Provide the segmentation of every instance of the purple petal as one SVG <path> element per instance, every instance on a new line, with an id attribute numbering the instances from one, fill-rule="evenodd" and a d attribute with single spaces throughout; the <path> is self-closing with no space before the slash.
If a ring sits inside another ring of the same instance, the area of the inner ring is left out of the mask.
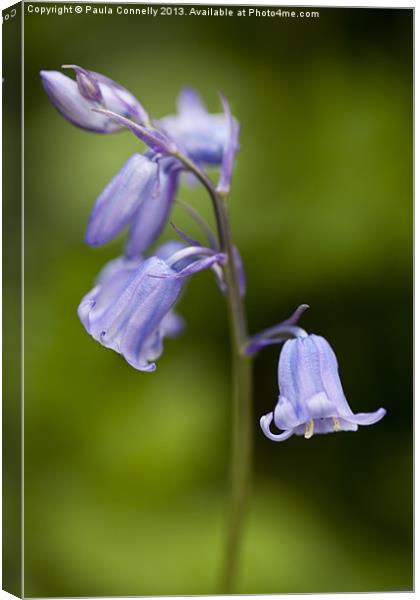
<path id="1" fill-rule="evenodd" d="M 135 271 L 123 285 L 121 281 L 109 281 L 110 274 L 119 272 L 114 265 L 105 278 L 106 282 L 98 285 L 82 300 L 78 311 L 80 319 L 89 333 L 104 346 L 110 348 L 123 355 L 127 362 L 137 369 L 150 371 L 155 369 L 155 365 L 149 363 L 158 357 L 162 350 L 162 339 L 166 330 L 173 331 L 173 323 L 163 323 L 179 296 L 183 285 L 181 281 L 160 278 L 160 276 L 170 274 L 171 270 L 165 262 L 154 256 L 140 263 Z"/>
<path id="2" fill-rule="evenodd" d="M 78 307 L 77 311 L 79 318 L 86 330 L 90 333 L 90 318 L 92 310 L 94 309 L 97 303 L 97 299 L 101 290 L 101 286 L 97 285 L 87 294 L 83 297 Z"/>
<path id="3" fill-rule="evenodd" d="M 317 348 L 311 339 L 311 335 L 307 337 L 289 340 L 285 343 L 281 352 L 280 357 L 278 371 L 278 379 L 281 395 L 287 397 L 297 408 L 297 412 L 302 413 L 305 417 L 311 415 L 306 402 L 311 398 L 324 391 L 320 370 L 320 359 Z"/>
<path id="4" fill-rule="evenodd" d="M 280 355 L 278 374 L 278 378 L 281 395 L 288 399 L 293 405 L 302 423 L 316 418 L 337 416 L 339 410 L 335 397 L 331 397 L 325 388 L 321 373 L 321 359 L 326 358 L 321 356 L 313 335 L 305 337 L 289 340 L 285 343 Z M 330 362 L 327 367 L 323 362 L 323 367 L 332 370 L 331 377 L 337 372 L 337 366 Z"/>
<path id="5" fill-rule="evenodd" d="M 295 373 L 293 367 L 296 361 L 295 359 L 296 353 L 295 340 L 288 340 L 284 344 L 280 353 L 280 357 L 278 367 L 278 383 L 281 396 L 285 397 L 294 405 L 298 405 L 299 399 L 299 391 L 296 384 L 295 377 Z"/>
<path id="6" fill-rule="evenodd" d="M 185 248 L 185 244 L 180 241 L 176 240 L 168 240 L 160 245 L 153 254 L 159 258 L 166 261 L 170 257 L 177 252 Z"/>
<path id="7" fill-rule="evenodd" d="M 334 402 L 337 407 L 337 411 L 342 415 L 351 415 L 353 414 L 344 394 L 338 371 L 338 364 L 336 356 L 332 348 L 325 338 L 315 335 L 310 335 L 318 351 L 320 362 L 320 370 L 323 387 L 330 399 Z"/>
<path id="8" fill-rule="evenodd" d="M 149 123 L 149 117 L 147 113 L 140 103 L 133 94 L 113 80 L 99 73 L 85 69 L 76 65 L 63 65 L 63 68 L 70 68 L 75 71 L 80 93 L 88 99 L 99 101 L 101 102 L 102 107 L 144 124 Z"/>
<path id="9" fill-rule="evenodd" d="M 306 414 L 305 420 L 314 419 L 319 419 L 337 416 L 337 407 L 333 400 L 324 392 L 319 392 L 308 398 L 306 400 L 303 404 L 304 408 L 302 411 L 302 416 Z"/>
<path id="10" fill-rule="evenodd" d="M 192 245 L 200 246 L 202 244 L 196 240 L 190 237 L 173 223 L 171 223 L 171 225 L 181 238 L 189 244 Z"/>
<path id="11" fill-rule="evenodd" d="M 135 135 L 156 152 L 166 154 L 173 154 L 178 150 L 175 144 L 167 135 L 156 129 L 152 129 L 143 126 L 114 112 L 105 109 L 97 108 L 93 111 L 104 115 L 122 127 L 125 127 L 132 131 Z"/>
<path id="12" fill-rule="evenodd" d="M 302 423 L 302 416 L 297 414 L 295 406 L 291 403 L 287 397 L 280 395 L 278 402 L 274 410 L 274 421 L 277 428 L 281 430 L 287 430 L 292 429 L 296 427 Z"/>
<path id="13" fill-rule="evenodd" d="M 228 194 L 230 188 L 233 170 L 235 155 L 239 148 L 239 125 L 233 118 L 229 103 L 223 94 L 220 94 L 226 120 L 227 124 L 228 138 L 225 146 L 219 182 L 217 188 L 218 192 L 224 194 Z"/>
<path id="14" fill-rule="evenodd" d="M 128 279 L 138 268 L 143 259 L 139 258 L 133 259 L 129 259 L 124 256 L 122 256 L 108 262 L 101 270 L 96 280 L 96 283 L 104 286 L 108 286 L 108 284 L 113 282 L 114 278 L 124 278 Z"/>
<path id="15" fill-rule="evenodd" d="M 212 270 L 215 276 L 216 282 L 222 294 L 226 294 L 226 283 L 225 283 L 223 270 L 220 265 L 216 264 L 212 265 Z"/>
<path id="16" fill-rule="evenodd" d="M 147 365 L 152 367 L 153 372 L 157 367 L 153 361 L 157 360 L 163 352 L 163 337 L 160 328 L 155 331 L 147 338 L 147 342 L 143 345 L 142 354 L 146 360 L 151 364 Z"/>
<path id="17" fill-rule="evenodd" d="M 141 124 L 148 124 L 150 121 L 149 115 L 142 105 L 134 95 L 125 88 L 113 80 L 97 72 L 89 71 L 93 75 L 99 83 L 101 89 L 104 96 L 104 105 L 110 110 L 122 114 L 127 117 L 135 120 Z"/>
<path id="18" fill-rule="evenodd" d="M 303 331 L 301 328 L 294 326 L 277 326 L 278 332 L 276 337 L 271 337 L 265 338 L 263 334 L 258 334 L 251 338 L 246 348 L 247 355 L 252 356 L 256 354 L 260 350 L 271 345 L 279 345 L 288 340 L 300 337 Z"/>
<path id="19" fill-rule="evenodd" d="M 149 360 L 148 355 L 144 356 L 144 350 L 148 352 L 148 348 L 144 341 L 160 326 L 162 320 L 172 307 L 178 298 L 182 288 L 182 283 L 175 280 L 160 280 L 162 282 L 175 284 L 179 285 L 155 285 L 152 281 L 160 281 L 154 275 L 165 273 L 169 271 L 168 267 L 158 259 L 152 258 L 147 261 L 156 261 L 155 266 L 147 268 L 147 274 L 149 281 L 143 280 L 141 289 L 137 288 L 136 300 L 130 313 L 126 318 L 125 325 L 122 335 L 120 347 L 125 358 L 133 367 L 141 369 L 144 363 Z"/>
<path id="20" fill-rule="evenodd" d="M 184 331 L 185 327 L 185 322 L 183 318 L 177 313 L 172 309 L 163 319 L 160 326 L 165 337 L 172 338 L 176 337 Z"/>
<path id="21" fill-rule="evenodd" d="M 63 68 L 71 68 L 75 70 L 76 74 L 76 80 L 78 87 L 79 91 L 86 99 L 95 101 L 100 102 L 103 98 L 100 87 L 98 83 L 95 78 L 90 75 L 89 72 L 82 68 L 75 65 L 63 65 L 62 69 Z"/>
<path id="22" fill-rule="evenodd" d="M 358 413 L 351 415 L 345 415 L 343 418 L 347 421 L 361 425 L 365 426 L 373 424 L 381 420 L 386 414 L 386 410 L 383 408 L 379 408 L 378 410 L 372 413 Z"/>
<path id="23" fill-rule="evenodd" d="M 255 335 L 251 338 L 246 350 L 247 354 L 251 356 L 256 353 L 261 349 L 269 345 L 280 344 L 291 338 L 307 337 L 307 333 L 301 328 L 296 325 L 301 316 L 310 306 L 306 304 L 301 304 L 288 319 L 278 324 L 264 330 Z M 238 269 L 240 268 L 238 264 Z"/>
<path id="24" fill-rule="evenodd" d="M 51 102 L 61 115 L 76 126 L 86 130 L 105 134 L 117 132 L 121 130 L 121 126 L 111 120 L 106 116 L 93 111 L 92 108 L 99 107 L 98 103 L 88 100 L 81 95 L 76 81 L 57 71 L 41 71 L 40 74 L 43 87 Z"/>
<path id="25" fill-rule="evenodd" d="M 157 178 L 157 167 L 156 163 L 139 154 L 135 154 L 126 162 L 118 173 L 105 188 L 96 201 L 89 220 L 86 235 L 86 242 L 90 245 L 100 245 L 112 240 L 122 229 L 128 225 L 143 202 L 147 202 L 151 195 Z"/>
<path id="26" fill-rule="evenodd" d="M 304 312 L 310 308 L 311 307 L 307 304 L 300 304 L 295 310 L 290 317 L 278 325 L 293 325 L 291 326 L 297 325 L 297 324 L 301 317 Z"/>
<path id="27" fill-rule="evenodd" d="M 144 252 L 157 238 L 165 227 L 176 193 L 178 185 L 179 173 L 173 173 L 169 175 L 165 173 L 160 173 L 160 192 L 155 198 L 152 194 L 140 204 L 139 208 L 134 217 L 133 224 L 129 236 L 125 251 L 126 256 L 130 257 L 134 257 Z"/>
<path id="28" fill-rule="evenodd" d="M 117 298 L 119 298 L 132 280 L 136 275 L 141 264 L 142 260 L 130 261 L 124 257 L 120 257 L 107 263 L 98 275 L 94 289 L 85 296 L 79 306 L 78 313 L 81 320 L 89 333 L 93 334 L 94 323 L 99 321 L 107 312 Z"/>
<path id="29" fill-rule="evenodd" d="M 272 412 L 260 418 L 260 425 L 262 430 L 266 436 L 270 440 L 278 442 L 283 441 L 289 438 L 294 434 L 293 430 L 287 431 L 282 432 L 284 433 L 278 434 L 273 434 L 270 429 L 270 426 L 273 420 L 273 414 Z"/>
<path id="30" fill-rule="evenodd" d="M 246 293 L 246 276 L 244 267 L 242 259 L 238 248 L 234 245 L 233 250 L 234 262 L 236 270 L 237 270 L 239 278 L 239 285 L 240 293 L 241 297 L 244 297 Z"/>
<path id="31" fill-rule="evenodd" d="M 233 249 L 234 264 L 238 274 L 239 280 L 239 289 L 241 297 L 244 297 L 246 292 L 246 277 L 245 272 L 242 260 L 239 251 L 235 245 Z M 220 290 L 224 294 L 226 294 L 226 284 L 224 278 L 223 271 L 216 266 L 214 269 L 217 284 Z"/>
<path id="32" fill-rule="evenodd" d="M 160 120 L 159 125 L 177 144 L 190 158 L 199 164 L 211 164 L 218 165 L 222 163 L 224 152 L 229 139 L 228 125 L 225 116 L 221 114 L 212 114 L 208 113 L 198 95 L 194 90 L 186 89 L 181 94 L 179 102 L 179 111 L 177 115 L 170 115 Z"/>
<path id="33" fill-rule="evenodd" d="M 177 104 L 177 108 L 179 113 L 185 113 L 189 115 L 194 114 L 202 114 L 207 112 L 204 104 L 198 92 L 192 87 L 186 86 L 181 91 L 178 97 Z"/>
<path id="34" fill-rule="evenodd" d="M 167 275 L 167 277 L 174 279 L 184 278 L 207 269 L 211 267 L 215 264 L 223 264 L 226 260 L 226 255 L 222 253 L 218 253 L 204 258 L 200 258 L 191 263 L 190 264 L 174 274 Z"/>

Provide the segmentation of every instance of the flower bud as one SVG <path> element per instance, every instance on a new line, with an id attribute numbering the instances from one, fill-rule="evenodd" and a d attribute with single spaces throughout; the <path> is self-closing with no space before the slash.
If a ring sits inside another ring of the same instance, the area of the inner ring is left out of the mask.
<path id="1" fill-rule="evenodd" d="M 148 122 L 148 115 L 138 101 L 129 91 L 110 79 L 98 73 L 84 69 L 75 65 L 71 65 L 65 68 L 72 68 L 76 74 L 76 81 L 57 71 L 40 71 L 43 86 L 51 102 L 64 118 L 80 128 L 99 133 L 114 133 L 121 129 L 120 124 L 113 121 L 107 116 L 93 111 L 92 109 L 104 108 L 140 123 Z"/>

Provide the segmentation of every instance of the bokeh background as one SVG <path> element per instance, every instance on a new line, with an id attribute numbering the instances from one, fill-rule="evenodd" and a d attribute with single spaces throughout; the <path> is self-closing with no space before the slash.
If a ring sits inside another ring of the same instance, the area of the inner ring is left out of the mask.
<path id="1" fill-rule="evenodd" d="M 412 589 L 412 14 L 411 10 L 320 8 L 319 19 L 101 16 L 77 15 L 43 17 L 25 14 L 25 342 L 25 592 L 27 596 L 202 594 L 215 592 L 224 536 L 230 417 L 228 333 L 223 300 L 210 273 L 196 275 L 178 307 L 189 325 L 184 337 L 167 343 L 156 374 L 142 374 L 130 368 L 121 357 L 92 341 L 78 321 L 75 309 L 105 261 L 120 253 L 124 239 L 95 250 L 83 245 L 87 217 L 98 193 L 129 156 L 143 146 L 128 133 L 105 137 L 75 129 L 55 112 L 43 92 L 37 72 L 72 62 L 102 72 L 131 89 L 156 118 L 173 112 L 179 87 L 187 83 L 199 89 L 212 112 L 220 110 L 216 91 L 224 89 L 243 128 L 231 202 L 232 227 L 247 270 L 249 323 L 253 332 L 286 318 L 300 302 L 312 305 L 301 325 L 328 338 L 338 354 L 344 388 L 354 411 L 372 411 L 383 405 L 389 413 L 381 423 L 357 432 L 272 443 L 259 430 L 258 419 L 276 404 L 278 347 L 263 351 L 255 365 L 255 475 L 237 591 L 242 593 L 338 592 Z M 212 220 L 210 205 L 202 190 L 182 188 L 180 195 Z M 177 207 L 171 219 L 194 236 L 199 234 L 187 214 Z"/>

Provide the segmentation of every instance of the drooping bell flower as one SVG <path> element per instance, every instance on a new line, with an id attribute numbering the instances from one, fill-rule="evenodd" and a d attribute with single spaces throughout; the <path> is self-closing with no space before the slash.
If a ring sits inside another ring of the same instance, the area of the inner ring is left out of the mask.
<path id="1" fill-rule="evenodd" d="M 382 419 L 386 412 L 382 407 L 372 413 L 353 413 L 348 404 L 341 385 L 336 357 L 330 345 L 323 337 L 311 334 L 286 341 L 281 351 L 278 369 L 278 379 L 280 391 L 278 402 L 274 410 L 261 418 L 260 423 L 264 433 L 270 440 L 283 441 L 295 434 L 309 439 L 313 435 L 341 431 L 356 431 L 359 425 L 371 425 Z M 270 427 L 273 422 L 282 433 L 273 433 Z"/>
<path id="2" fill-rule="evenodd" d="M 133 219 L 126 246 L 125 253 L 127 257 L 133 257 L 143 252 L 156 240 L 163 230 L 166 224 L 177 193 L 179 178 L 179 171 L 175 171 L 160 169 L 158 177 L 159 178 L 156 190 L 153 194 L 144 199 L 139 205 Z"/>
<path id="3" fill-rule="evenodd" d="M 156 163 L 145 156 L 139 154 L 135 154 L 126 161 L 121 169 L 107 185 L 97 199 L 90 216 L 86 234 L 86 242 L 92 246 L 104 244 L 115 238 L 127 225 L 131 224 L 142 203 L 147 203 L 149 199 L 158 200 L 152 197 L 158 185 L 158 167 Z"/>
<path id="4" fill-rule="evenodd" d="M 78 316 L 89 334 L 104 346 L 120 353 L 131 366 L 142 371 L 154 371 L 156 367 L 155 361 L 162 353 L 164 336 L 173 337 L 182 331 L 183 321 L 172 310 L 181 293 L 186 277 L 224 260 L 225 256 L 204 248 L 193 247 L 179 250 L 165 260 L 156 256 L 145 259 L 129 259 L 123 257 L 110 262 L 102 271 L 95 286 L 82 300 L 78 308 Z M 187 259 L 189 264 L 184 266 Z"/>
<path id="5" fill-rule="evenodd" d="M 73 124 L 83 129 L 99 133 L 113 133 L 121 130 L 121 124 L 114 121 L 104 114 L 93 109 L 104 109 L 115 112 L 122 116 L 142 124 L 149 122 L 148 115 L 137 99 L 126 89 L 114 81 L 98 73 L 73 65 L 69 65 L 76 72 L 76 79 L 69 77 L 58 71 L 40 71 L 43 87 L 51 102 L 61 115 Z"/>
<path id="6" fill-rule="evenodd" d="M 179 172 L 171 170 L 167 163 L 165 167 L 157 164 L 155 160 L 146 155 L 135 154 L 128 160 L 101 193 L 96 202 L 90 216 L 85 239 L 88 244 L 93 246 L 103 244 L 112 240 L 126 227 L 131 227 L 126 248 L 126 255 L 130 258 L 138 258 L 158 237 L 166 225 L 175 197 L 178 185 Z"/>
<path id="7" fill-rule="evenodd" d="M 128 363 L 136 369 L 144 371 L 152 371 L 156 369 L 155 360 L 161 355 L 163 348 L 162 342 L 166 332 L 164 320 L 179 297 L 183 284 L 181 279 L 162 279 L 160 275 L 170 275 L 172 271 L 162 259 L 151 257 L 139 263 L 128 275 L 122 258 L 120 268 L 114 264 L 112 270 L 108 270 L 105 277 L 100 278 L 93 290 L 83 299 L 78 308 L 78 315 L 87 332 L 104 346 L 122 354 Z"/>
<path id="8" fill-rule="evenodd" d="M 230 125 L 224 114 L 213 114 L 208 112 L 197 92 L 193 88 L 186 87 L 181 92 L 178 98 L 178 111 L 176 115 L 170 115 L 158 120 L 158 126 L 174 140 L 182 151 L 198 164 L 220 165 L 223 160 L 225 147 L 229 144 Z M 237 121 L 233 120 L 235 127 L 238 127 Z"/>

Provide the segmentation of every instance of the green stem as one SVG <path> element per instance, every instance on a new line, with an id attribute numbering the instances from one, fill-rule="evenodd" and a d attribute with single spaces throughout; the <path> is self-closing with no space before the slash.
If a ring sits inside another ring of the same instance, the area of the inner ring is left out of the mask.
<path id="1" fill-rule="evenodd" d="M 239 274 L 235 266 L 234 249 L 230 226 L 226 196 L 218 193 L 208 176 L 185 156 L 178 154 L 177 158 L 183 162 L 187 169 L 194 173 L 207 190 L 213 203 L 220 246 L 220 250 L 226 254 L 228 259 L 224 267 L 224 271 L 231 337 L 231 345 L 233 376 L 232 439 L 231 447 L 230 482 L 230 501 L 226 543 L 220 583 L 220 593 L 231 593 L 234 588 L 243 533 L 250 479 L 252 459 L 252 362 L 250 357 L 246 355 L 244 350 L 248 342 L 248 330 L 244 304 L 240 292 Z"/>
<path id="2" fill-rule="evenodd" d="M 233 351 L 233 379 L 234 383 L 233 398 L 231 464 L 230 501 L 226 543 L 220 583 L 220 593 L 228 594 L 233 592 L 235 584 L 241 548 L 250 482 L 252 458 L 252 366 L 251 359 L 237 354 Z"/>
<path id="3" fill-rule="evenodd" d="M 240 293 L 239 274 L 235 266 L 232 241 L 226 201 L 222 197 L 223 207 L 221 214 L 221 221 L 226 245 L 224 249 L 229 257 L 224 270 L 227 296 L 232 344 L 231 350 L 232 358 L 233 391 L 232 422 L 231 460 L 230 469 L 230 501 L 226 545 L 220 584 L 220 593 L 231 593 L 234 589 L 243 534 L 250 480 L 252 457 L 252 361 L 244 352 L 248 339 L 247 325 L 244 304 Z"/>

